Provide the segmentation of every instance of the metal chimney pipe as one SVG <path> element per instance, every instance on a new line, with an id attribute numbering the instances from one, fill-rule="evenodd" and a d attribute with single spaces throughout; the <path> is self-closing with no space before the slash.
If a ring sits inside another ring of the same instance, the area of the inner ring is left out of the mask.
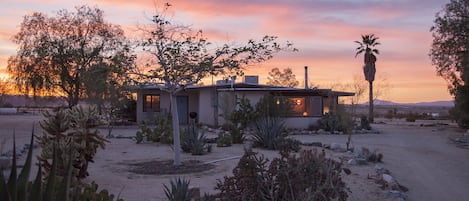
<path id="1" fill-rule="evenodd" d="M 306 89 L 310 88 L 308 86 L 308 66 L 306 66 L 304 67 L 305 71 L 305 85 L 304 83 L 305 89 Z"/>

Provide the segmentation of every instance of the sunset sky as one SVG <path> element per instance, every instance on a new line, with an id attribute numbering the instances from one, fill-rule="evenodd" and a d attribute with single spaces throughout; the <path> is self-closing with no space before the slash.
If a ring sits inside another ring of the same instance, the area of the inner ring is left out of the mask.
<path id="1" fill-rule="evenodd" d="M 353 82 L 354 75 L 362 77 L 363 56 L 355 57 L 355 49 L 358 45 L 352 41 L 361 40 L 361 34 L 373 33 L 378 36 L 382 45 L 377 47 L 380 51 L 376 65 L 378 82 L 384 79 L 392 88 L 380 99 L 384 99 L 402 103 L 443 100 L 451 100 L 446 83 L 441 77 L 437 77 L 428 55 L 432 40 L 430 29 L 436 14 L 450 0 L 235 0 L 170 0 L 175 22 L 203 30 L 209 40 L 217 44 L 241 44 L 249 39 L 259 39 L 265 35 L 274 35 L 279 37 L 279 41 L 291 41 L 299 52 L 282 52 L 268 62 L 247 68 L 246 75 L 260 75 L 261 83 L 265 82 L 270 69 L 276 67 L 280 68 L 291 67 L 302 86 L 304 77 L 304 66 L 309 66 L 309 80 L 322 88 L 339 83 L 343 84 Z M 122 26 L 129 37 L 133 37 L 136 25 L 149 24 L 149 17 L 155 12 L 155 5 L 161 6 L 166 1 L 140 0 L 23 0 L 2 0 L 0 4 L 0 76 L 5 76 L 8 57 L 15 54 L 17 46 L 10 39 L 18 32 L 23 16 L 38 11 L 53 16 L 55 11 L 62 9 L 73 10 L 74 6 L 86 4 L 90 6 L 96 6 L 103 10 L 107 21 Z"/>

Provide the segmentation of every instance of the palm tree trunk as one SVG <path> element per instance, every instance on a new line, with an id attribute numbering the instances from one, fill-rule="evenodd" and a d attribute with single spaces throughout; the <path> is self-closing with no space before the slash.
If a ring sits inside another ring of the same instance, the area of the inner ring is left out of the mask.
<path id="1" fill-rule="evenodd" d="M 373 123 L 374 121 L 374 117 L 373 113 L 374 115 L 373 108 L 374 110 L 373 97 L 373 82 L 371 81 L 369 81 L 369 119 L 370 123 Z"/>

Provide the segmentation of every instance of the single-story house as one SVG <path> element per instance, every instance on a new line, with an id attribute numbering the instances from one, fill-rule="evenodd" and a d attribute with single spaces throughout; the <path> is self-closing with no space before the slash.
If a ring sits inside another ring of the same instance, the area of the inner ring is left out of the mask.
<path id="1" fill-rule="evenodd" d="M 239 97 L 244 97 L 248 99 L 253 107 L 264 96 L 269 94 L 277 97 L 288 98 L 294 105 L 291 111 L 284 115 L 286 126 L 290 128 L 308 128 L 309 126 L 317 124 L 317 122 L 324 114 L 329 113 L 332 108 L 336 108 L 332 104 L 338 104 L 338 97 L 343 96 L 353 96 L 355 93 L 333 91 L 329 89 L 305 88 L 293 88 L 259 84 L 257 76 L 246 76 L 243 80 L 243 82 L 235 83 L 230 80 L 217 81 L 217 84 L 206 86 L 188 86 L 176 96 L 180 124 L 187 124 L 189 121 L 189 113 L 193 112 L 197 113 L 197 122 L 205 125 L 217 127 L 223 125 L 226 121 L 221 115 L 225 110 L 226 107 L 233 107 L 235 101 L 229 101 Z M 142 122 L 156 113 L 169 113 L 171 108 L 169 93 L 164 91 L 161 85 L 146 85 L 136 89 L 137 95 L 137 122 Z"/>

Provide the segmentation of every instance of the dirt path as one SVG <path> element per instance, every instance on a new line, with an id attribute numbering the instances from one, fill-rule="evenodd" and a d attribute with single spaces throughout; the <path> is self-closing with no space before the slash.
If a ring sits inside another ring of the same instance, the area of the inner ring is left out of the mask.
<path id="1" fill-rule="evenodd" d="M 417 123 L 413 125 L 397 124 L 379 124 L 372 126 L 383 133 L 376 135 L 357 135 L 353 136 L 353 142 L 355 147 L 366 147 L 372 150 L 376 150 L 384 154 L 384 162 L 383 167 L 390 170 L 393 176 L 403 185 L 411 189 L 407 194 L 410 201 L 418 201 L 422 200 L 429 201 L 469 201 L 469 150 L 456 147 L 455 145 L 448 142 L 448 137 L 456 133 L 454 127 L 420 127 Z M 345 144 L 346 136 L 334 135 L 323 135 L 321 136 L 301 136 L 302 140 L 316 141 L 320 141 L 324 143 L 331 143 L 333 142 Z"/>

